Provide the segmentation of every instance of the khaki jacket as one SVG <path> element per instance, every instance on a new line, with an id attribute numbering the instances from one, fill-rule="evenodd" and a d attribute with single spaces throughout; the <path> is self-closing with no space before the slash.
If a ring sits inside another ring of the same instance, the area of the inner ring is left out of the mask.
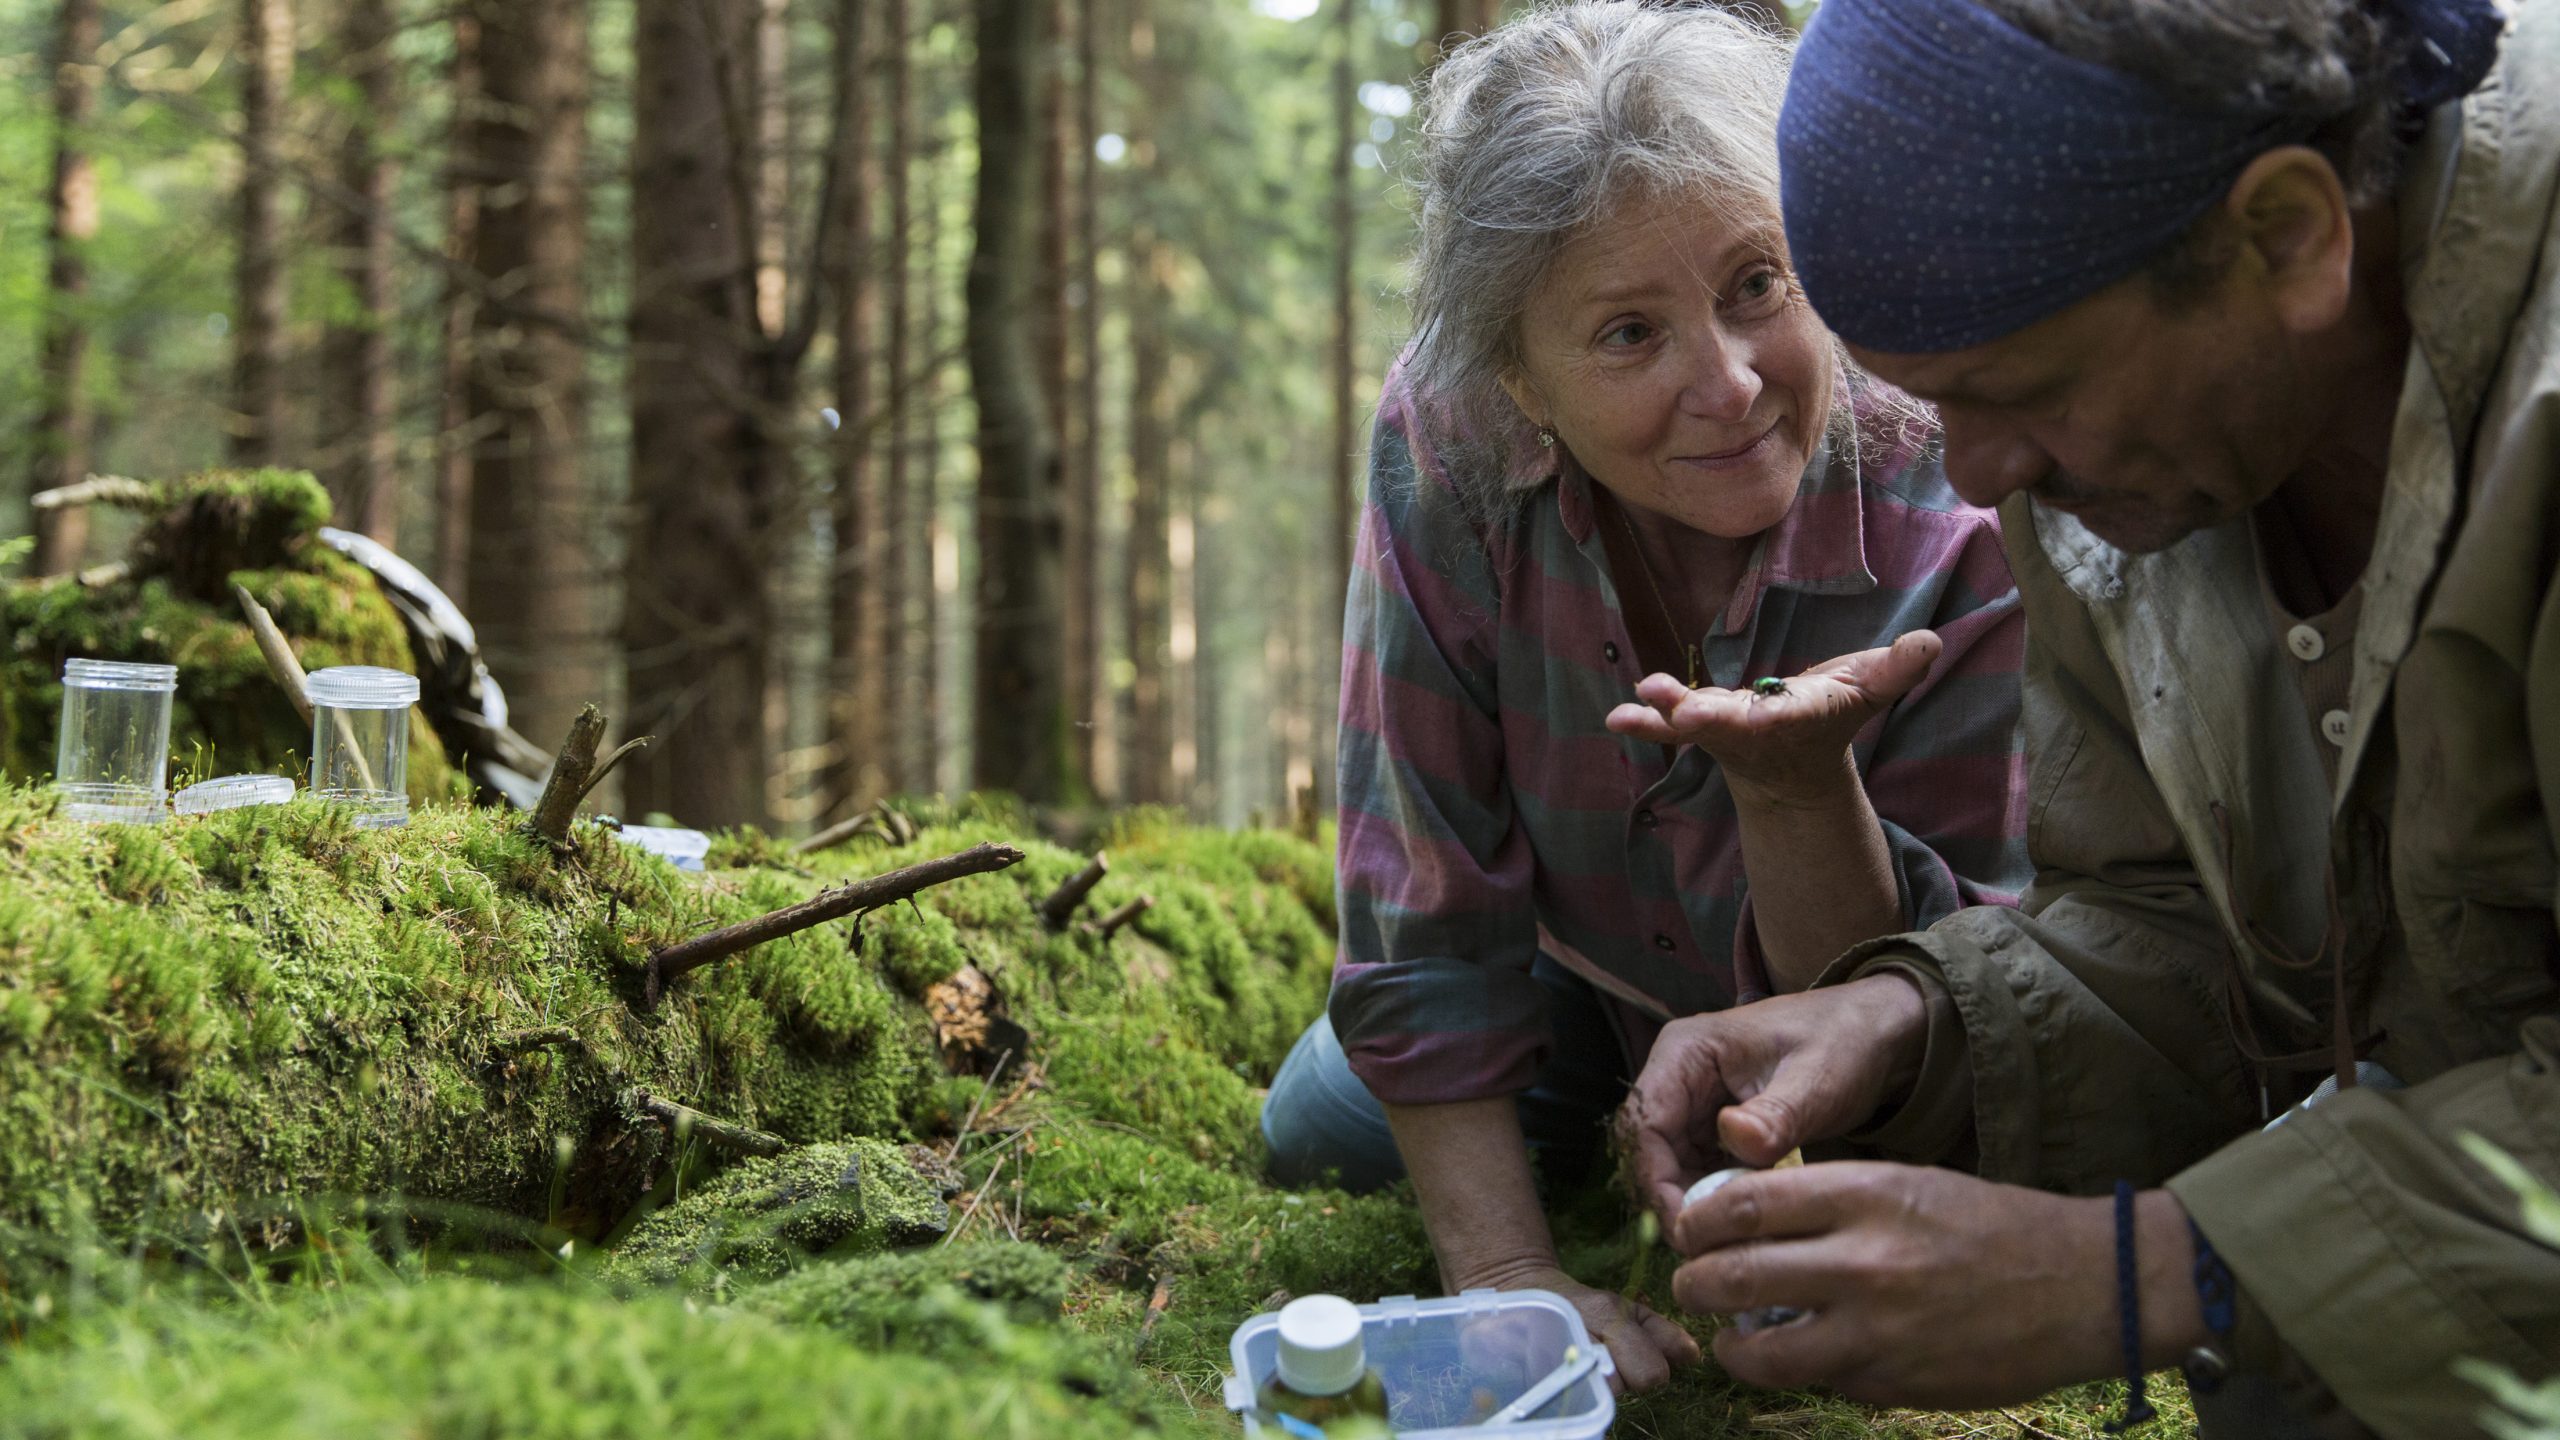
<path id="1" fill-rule="evenodd" d="M 2350 722 L 2334 789 L 2262 589 L 2251 528 L 2235 522 L 2149 556 L 2117 552 L 2067 517 L 2015 500 L 2003 518 L 2029 620 L 2030 854 L 2039 874 L 2020 911 L 1979 909 L 1845 955 L 1826 982 L 1899 968 L 1937 991 L 1920 1090 L 1871 1140 L 1896 1158 L 1971 1161 L 1989 1178 L 2094 1194 L 2121 1178 L 2169 1185 L 2232 1268 L 2244 1291 L 2240 1368 L 2287 1378 L 2315 1410 L 2322 1385 L 2361 1423 L 2393 1439 L 2477 1434 L 2483 1394 L 2450 1370 L 2457 1357 L 2481 1357 L 2538 1380 L 2560 1370 L 2560 1256 L 2521 1233 L 2516 1199 L 2460 1146 L 2476 1132 L 2554 1184 L 2560 1177 L 2560 330 L 2560 4 L 2523 5 L 2499 68 L 2477 95 L 2439 113 L 2402 192 L 2412 346 L 2355 651 Z M 2261 1131 L 2331 1065 L 2331 877 L 2354 1032 L 2408 1090 L 2358 1088 Z"/>

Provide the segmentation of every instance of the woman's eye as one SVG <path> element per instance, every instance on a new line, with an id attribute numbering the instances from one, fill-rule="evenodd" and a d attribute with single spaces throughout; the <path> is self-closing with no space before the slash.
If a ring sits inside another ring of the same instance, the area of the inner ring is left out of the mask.
<path id="1" fill-rule="evenodd" d="M 1652 327 L 1642 321 L 1629 321 L 1617 326 L 1602 336 L 1603 342 L 1613 346 L 1631 346 L 1640 344 L 1654 333 Z"/>
<path id="2" fill-rule="evenodd" d="M 1755 271 L 1744 279 L 1738 288 L 1740 297 L 1747 301 L 1757 301 L 1765 299 L 1778 288 L 1777 276 L 1770 270 Z"/>

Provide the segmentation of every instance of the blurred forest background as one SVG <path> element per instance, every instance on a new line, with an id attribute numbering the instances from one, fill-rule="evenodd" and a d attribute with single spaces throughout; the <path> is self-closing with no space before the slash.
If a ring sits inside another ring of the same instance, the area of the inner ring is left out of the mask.
<path id="1" fill-rule="evenodd" d="M 0 472 L 0 535 L 36 533 L 29 573 L 69 572 L 119 553 L 116 513 L 28 508 L 31 494 L 94 474 L 163 478 L 222 464 L 308 467 L 328 485 L 340 525 L 385 541 L 435 578 L 471 618 L 522 733 L 549 749 L 588 700 L 659 742 L 620 771 L 624 812 L 800 831 L 898 794 L 1001 788 L 1050 805 L 1165 803 L 1228 826 L 1329 806 L 1341 602 L 1367 423 L 1382 372 L 1405 334 L 1400 267 L 1412 220 L 1393 180 L 1419 77 L 1449 40 L 1494 24 L 1501 0 L 0 0 Z"/>

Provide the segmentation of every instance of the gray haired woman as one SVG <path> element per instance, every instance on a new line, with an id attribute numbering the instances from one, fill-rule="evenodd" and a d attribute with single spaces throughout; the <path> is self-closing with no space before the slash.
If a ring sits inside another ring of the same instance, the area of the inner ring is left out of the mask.
<path id="1" fill-rule="evenodd" d="M 1591 0 L 1542 8 L 1453 52 L 1430 80 L 1421 146 L 1416 339 L 1385 386 L 1348 615 L 1340 737 L 1340 951 L 1328 1017 L 1309 1027 L 1276 1080 L 1262 1122 L 1280 1178 L 1373 1186 L 1410 1174 L 1450 1288 L 1540 1286 L 1572 1297 L 1636 1389 L 1699 1353 L 1676 1325 L 1561 1271 L 1531 1177 L 1533 1149 L 1551 1176 L 1592 1162 L 1610 1114 L 1665 1022 L 1807 984 L 1845 947 L 2010 895 L 2024 883 L 2022 767 L 2015 731 L 2023 633 L 1994 518 L 1947 491 L 1928 414 L 1849 370 L 1792 280 L 1779 215 L 1774 130 L 1789 57 L 1785 37 L 1721 10 Z M 1890 977 L 1859 989 L 1860 1004 L 1918 1008 L 1919 987 Z"/>

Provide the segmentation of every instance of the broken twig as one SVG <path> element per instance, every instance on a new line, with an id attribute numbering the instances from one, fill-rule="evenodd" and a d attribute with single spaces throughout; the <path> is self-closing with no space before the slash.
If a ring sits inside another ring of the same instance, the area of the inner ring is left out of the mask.
<path id="1" fill-rule="evenodd" d="M 158 495 L 156 488 L 146 482 L 118 476 L 91 475 L 83 481 L 37 493 L 30 500 L 31 507 L 38 511 L 50 511 L 96 504 L 107 504 L 139 508 L 152 506 Z"/>
<path id="2" fill-rule="evenodd" d="M 601 711 L 591 703 L 578 714 L 558 754 L 530 822 L 530 829 L 561 849 L 570 845 L 570 828 L 586 788 L 607 723 Z"/>
<path id="3" fill-rule="evenodd" d="M 1173 1294 L 1174 1276 L 1170 1271 L 1157 1277 L 1137 1337 L 1137 1348 L 1143 1350 L 1164 1313 L 1169 1309 Z"/>
<path id="4" fill-rule="evenodd" d="M 584 801 L 623 760 L 652 743 L 654 736 L 640 736 L 625 742 L 596 763 L 580 788 L 572 808 Z"/>
<path id="5" fill-rule="evenodd" d="M 1037 908 L 1049 930 L 1063 930 L 1089 894 L 1108 872 L 1109 867 L 1106 853 L 1097 852 L 1087 864 L 1059 885 Z"/>
<path id="6" fill-rule="evenodd" d="M 1094 927 L 1094 931 L 1101 939 L 1108 941 L 1121 929 L 1153 907 L 1156 902 L 1151 895 L 1140 895 L 1117 908 L 1101 919 Z"/>
<path id="7" fill-rule="evenodd" d="M 790 853 L 796 856 L 821 852 L 852 838 L 876 822 L 876 812 L 867 810 L 850 818 L 817 831 L 794 845 Z"/>
<path id="8" fill-rule="evenodd" d="M 824 891 L 810 900 L 671 945 L 654 953 L 649 962 L 644 987 L 644 1004 L 654 1008 L 667 983 L 686 973 L 759 945 L 839 918 L 906 899 L 927 888 L 970 875 L 1002 870 L 1024 859 L 1024 852 L 1008 844 L 985 843 L 964 851 Z"/>
<path id="9" fill-rule="evenodd" d="M 306 724 L 312 720 L 312 708 L 308 695 L 306 674 L 271 615 L 244 586 L 234 581 L 231 588 L 257 643 L 271 676 L 288 697 Z"/>
<path id="10" fill-rule="evenodd" d="M 717 1119 L 686 1106 L 654 1096 L 642 1089 L 631 1092 L 630 1101 L 632 1107 L 665 1123 L 677 1138 L 697 1137 L 739 1153 L 758 1156 L 773 1156 L 787 1148 L 787 1142 L 779 1136 Z"/>

